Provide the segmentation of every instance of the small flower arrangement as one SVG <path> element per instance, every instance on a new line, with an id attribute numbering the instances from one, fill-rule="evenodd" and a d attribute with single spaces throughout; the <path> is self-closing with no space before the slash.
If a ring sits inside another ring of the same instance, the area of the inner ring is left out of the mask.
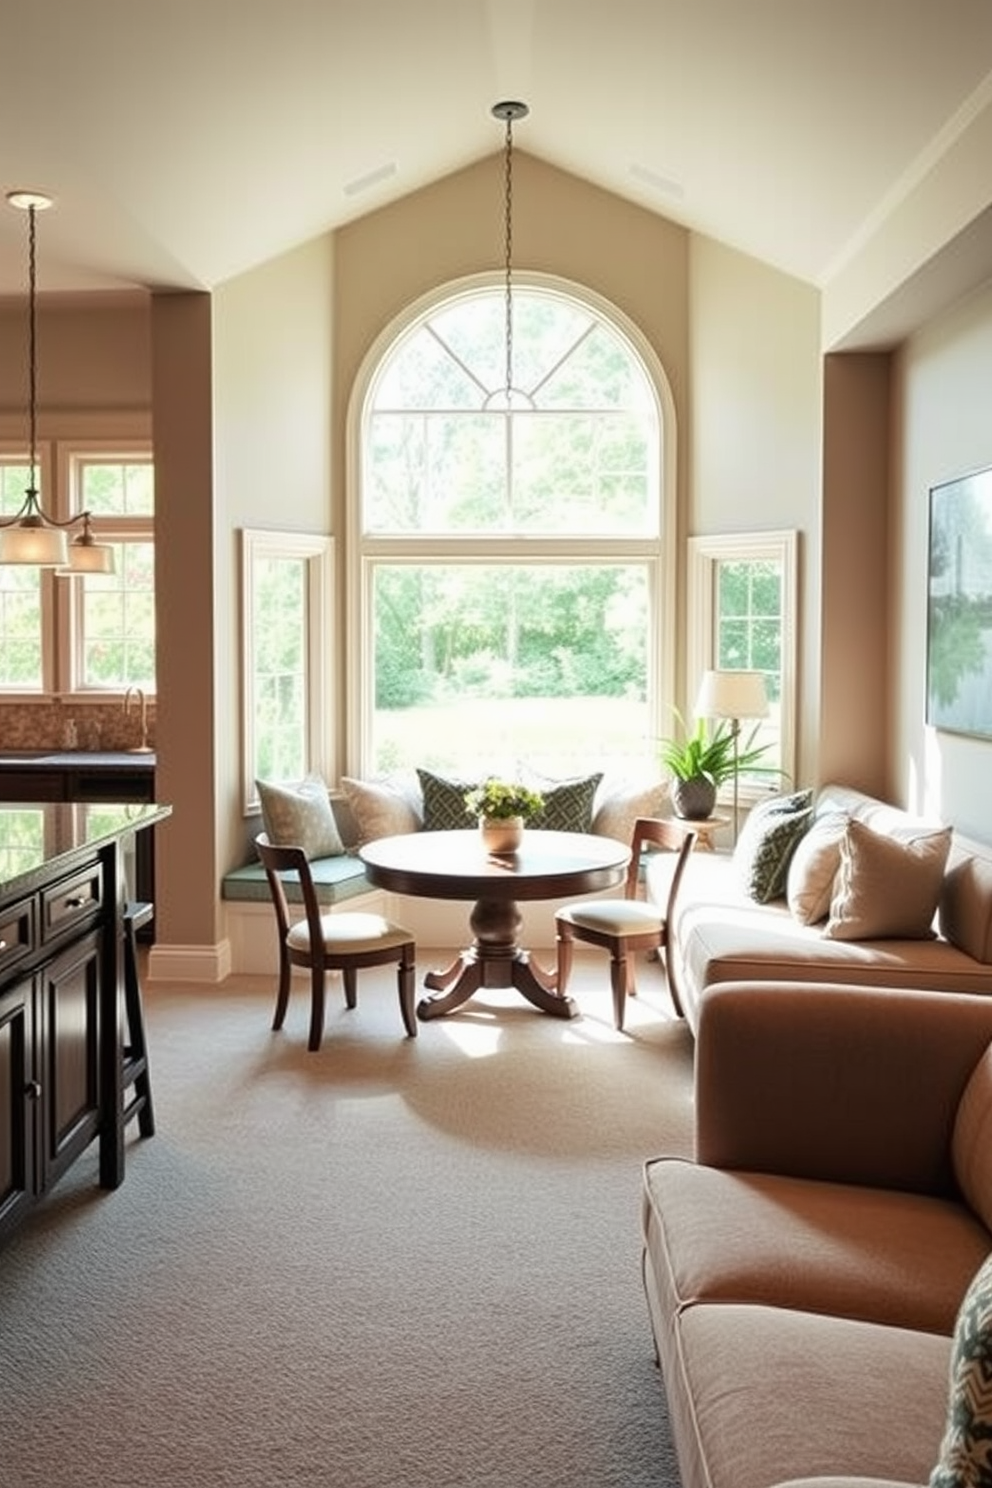
<path id="1" fill-rule="evenodd" d="M 538 814 L 544 806 L 544 798 L 540 793 L 520 783 L 490 777 L 466 793 L 464 799 L 467 810 L 481 819 L 502 820 L 518 817 L 528 821 Z"/>

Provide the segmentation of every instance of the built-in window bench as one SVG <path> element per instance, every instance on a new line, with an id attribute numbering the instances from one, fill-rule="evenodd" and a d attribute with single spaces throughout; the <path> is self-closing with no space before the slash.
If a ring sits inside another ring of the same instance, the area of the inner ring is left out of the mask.
<path id="1" fill-rule="evenodd" d="M 313 860 L 312 871 L 320 901 L 328 912 L 353 911 L 380 913 L 410 928 L 420 950 L 451 952 L 470 944 L 472 938 L 468 923 L 472 902 L 415 898 L 374 889 L 368 884 L 362 862 L 351 853 L 338 857 Z M 276 923 L 263 866 L 257 860 L 227 873 L 221 885 L 232 974 L 277 975 L 278 958 Z M 554 915 L 557 904 L 550 901 L 521 902 L 521 941 L 539 952 L 549 965 L 554 957 Z M 302 905 L 299 887 L 289 880 L 286 893 L 290 903 Z M 430 969 L 425 961 L 421 970 Z"/>

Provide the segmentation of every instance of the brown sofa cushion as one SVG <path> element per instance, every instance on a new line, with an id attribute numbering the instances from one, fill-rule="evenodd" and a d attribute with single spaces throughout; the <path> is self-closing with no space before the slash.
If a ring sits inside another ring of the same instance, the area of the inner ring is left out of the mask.
<path id="1" fill-rule="evenodd" d="M 767 1488 L 787 1478 L 852 1475 L 924 1484 L 934 1462 L 944 1423 L 950 1339 L 944 1336 L 801 1313 L 786 1308 L 720 1304 L 690 1306 L 677 1318 L 677 1365 L 665 1375 L 677 1438 L 693 1442 L 693 1452 L 680 1452 L 684 1488 L 733 1484 L 735 1488 Z"/>
<path id="2" fill-rule="evenodd" d="M 735 1301 L 760 1303 L 950 1334 L 964 1292 L 991 1246 L 988 1230 L 957 1201 L 859 1185 L 847 1185 L 763 1173 L 727 1171 L 672 1158 L 648 1163 L 644 1175 L 644 1233 L 663 1298 L 663 1311 L 672 1312 L 693 1301 Z"/>

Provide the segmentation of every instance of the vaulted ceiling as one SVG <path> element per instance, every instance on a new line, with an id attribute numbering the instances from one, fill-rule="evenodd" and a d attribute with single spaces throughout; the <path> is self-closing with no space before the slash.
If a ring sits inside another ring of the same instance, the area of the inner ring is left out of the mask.
<path id="1" fill-rule="evenodd" d="M 507 96 L 528 102 L 531 114 L 514 127 L 517 147 L 818 286 L 827 286 L 928 174 L 936 172 L 977 115 L 989 108 L 992 85 L 992 4 L 987 0 L 567 0 L 41 0 L 0 0 L 0 187 L 43 189 L 57 200 L 39 228 L 39 291 L 215 286 L 271 257 L 502 148 L 503 132 L 490 107 Z M 23 217 L 0 210 L 0 293 L 22 293 L 26 276 Z"/>

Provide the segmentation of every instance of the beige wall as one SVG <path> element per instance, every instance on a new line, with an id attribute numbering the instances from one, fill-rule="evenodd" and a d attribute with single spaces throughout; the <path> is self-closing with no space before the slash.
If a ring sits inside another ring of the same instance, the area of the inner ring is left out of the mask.
<path id="1" fill-rule="evenodd" d="M 218 876 L 244 858 L 246 836 L 242 808 L 240 710 L 239 529 L 246 527 L 323 534 L 330 532 L 331 368 L 330 347 L 333 240 L 324 236 L 222 286 L 213 296 L 215 493 L 218 557 L 214 594 L 217 631 L 217 747 Z"/>
<path id="2" fill-rule="evenodd" d="M 691 249 L 690 318 L 689 533 L 706 536 L 775 529 L 796 529 L 799 536 L 797 780 L 804 783 L 818 779 L 822 395 L 819 349 L 819 297 L 813 288 L 709 239 L 693 236 Z"/>
<path id="3" fill-rule="evenodd" d="M 929 487 L 992 465 L 992 420 L 989 415 L 989 390 L 992 385 L 992 285 L 987 287 L 909 340 L 896 360 L 894 384 L 894 438 L 892 512 L 892 589 L 890 609 L 891 730 L 890 768 L 894 791 L 910 805 L 933 813 L 982 840 L 992 840 L 992 741 L 939 732 L 925 726 L 926 585 Z"/>

